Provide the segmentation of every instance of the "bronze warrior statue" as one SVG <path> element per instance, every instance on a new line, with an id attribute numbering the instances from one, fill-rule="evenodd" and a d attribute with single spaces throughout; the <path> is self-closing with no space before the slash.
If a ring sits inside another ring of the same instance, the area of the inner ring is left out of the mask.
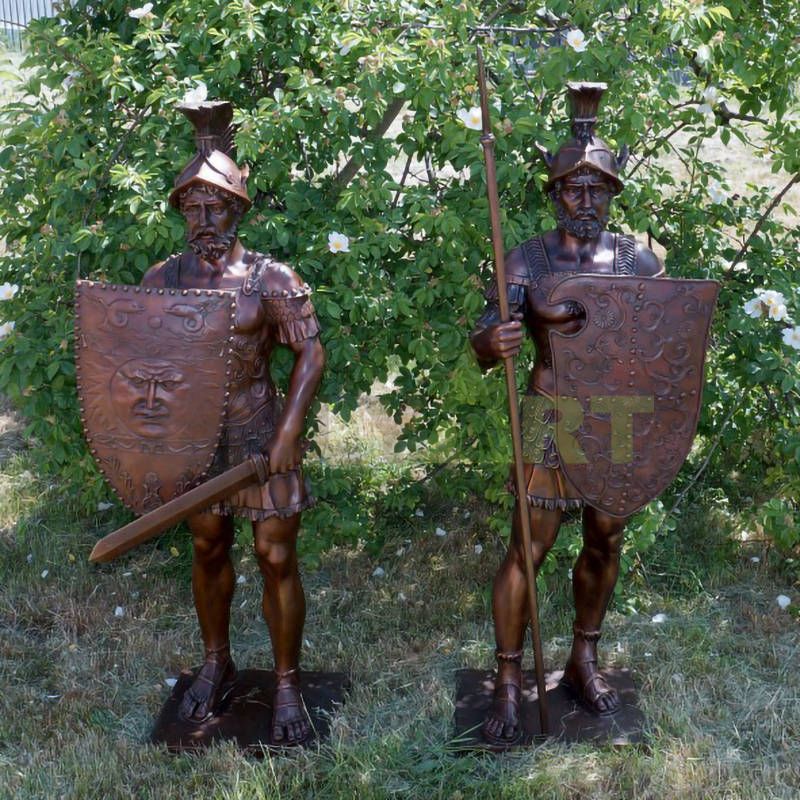
<path id="1" fill-rule="evenodd" d="M 312 502 L 301 472 L 304 420 L 320 382 L 324 364 L 324 353 L 309 288 L 291 268 L 268 256 L 247 250 L 237 236 L 237 225 L 251 204 L 246 187 L 247 168 L 239 168 L 230 156 L 232 108 L 228 102 L 208 103 L 180 108 L 195 126 L 198 153 L 178 176 L 168 202 L 184 216 L 189 249 L 149 268 L 141 285 L 154 290 L 223 290 L 235 296 L 231 368 L 224 426 L 210 474 L 221 473 L 257 453 L 268 456 L 269 478 L 263 485 L 254 484 L 188 519 L 193 541 L 192 591 L 205 649 L 205 661 L 183 698 L 179 714 L 190 722 L 201 723 L 209 719 L 232 688 L 237 674 L 230 652 L 229 623 L 235 576 L 229 552 L 234 541 L 234 516 L 248 519 L 252 526 L 255 554 L 263 579 L 263 613 L 271 636 L 277 680 L 273 706 L 272 741 L 279 744 L 298 744 L 310 736 L 310 723 L 299 689 L 299 658 L 305 614 L 305 599 L 298 571 L 296 544 L 301 514 Z M 295 358 L 285 399 L 280 398 L 270 374 L 271 354 L 278 344 L 290 348 Z M 158 416 L 157 397 L 152 397 L 147 415 Z M 156 395 L 162 378 L 152 384 L 150 394 Z"/>
<path id="2" fill-rule="evenodd" d="M 546 189 L 555 206 L 558 227 L 513 249 L 506 258 L 506 288 L 513 320 L 500 323 L 496 286 L 487 290 L 487 306 L 471 336 L 471 344 L 483 369 L 519 351 L 527 329 L 536 346 L 536 360 L 528 382 L 527 394 L 553 400 L 556 394 L 550 336 L 553 331 L 571 335 L 581 329 L 586 319 L 583 307 L 574 301 L 548 304 L 548 296 L 558 282 L 573 274 L 663 276 L 663 268 L 655 254 L 629 236 L 605 231 L 611 200 L 622 188 L 620 174 L 626 155 L 617 155 L 593 132 L 603 84 L 570 84 L 569 91 L 573 114 L 573 137 L 553 155 L 545 154 L 549 172 Z M 585 503 L 564 474 L 554 439 L 546 436 L 541 457 L 525 466 L 527 501 L 524 512 L 530 515 L 534 567 L 538 568 L 556 539 L 565 511 L 582 508 L 583 547 L 572 572 L 575 616 L 572 650 L 563 677 L 588 709 L 602 715 L 616 712 L 621 699 L 598 670 L 597 644 L 606 610 L 617 579 L 623 532 L 627 520 Z M 521 666 L 524 632 L 529 619 L 518 503 L 513 522 L 510 548 L 494 580 L 493 605 L 498 667 L 493 700 L 482 730 L 485 738 L 495 744 L 511 744 L 520 736 Z"/>

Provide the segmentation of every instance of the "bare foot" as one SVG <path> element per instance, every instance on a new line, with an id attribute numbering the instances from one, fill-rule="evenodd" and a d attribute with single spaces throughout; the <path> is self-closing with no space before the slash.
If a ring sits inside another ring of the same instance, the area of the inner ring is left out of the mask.
<path id="1" fill-rule="evenodd" d="M 234 688 L 237 674 L 232 660 L 228 657 L 221 660 L 214 658 L 207 659 L 199 671 L 193 683 L 183 695 L 178 712 L 182 719 L 195 724 L 200 724 L 207 721 L 215 715 L 223 702 Z"/>
<path id="2" fill-rule="evenodd" d="M 588 660 L 576 661 L 571 659 L 565 669 L 563 681 L 589 710 L 598 715 L 604 716 L 616 713 L 621 706 L 621 701 L 616 690 L 609 685 L 598 669 L 596 660 L 592 659 Z"/>
<path id="3" fill-rule="evenodd" d="M 288 673 L 279 674 L 273 700 L 272 737 L 273 744 L 292 746 L 303 744 L 310 736 L 312 731 L 311 722 L 300 692 L 299 681 L 296 669 Z"/>
<path id="4" fill-rule="evenodd" d="M 493 700 L 482 727 L 482 733 L 485 739 L 493 744 L 510 745 L 519 740 L 522 731 L 520 721 L 520 710 L 522 694 L 521 685 L 522 676 L 520 665 L 515 663 L 500 665 L 495 683 Z"/>

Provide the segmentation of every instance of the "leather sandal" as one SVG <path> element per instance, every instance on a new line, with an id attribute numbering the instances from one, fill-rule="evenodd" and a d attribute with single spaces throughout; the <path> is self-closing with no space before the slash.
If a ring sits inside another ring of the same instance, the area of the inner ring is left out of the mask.
<path id="1" fill-rule="evenodd" d="M 506 678 L 501 683 L 499 677 L 496 679 L 493 698 L 490 708 L 481 730 L 484 740 L 494 745 L 505 746 L 513 746 L 521 739 L 523 731 L 521 721 L 522 691 L 521 682 L 522 678 L 521 673 L 519 681 L 512 678 Z M 519 651 L 505 652 L 497 650 L 495 655 L 498 662 L 510 662 L 521 664 L 523 652 Z M 514 728 L 512 736 L 495 735 L 489 729 L 491 723 L 500 723 L 502 731 L 513 724 Z"/>
<path id="2" fill-rule="evenodd" d="M 609 716 L 614 714 L 621 708 L 621 701 L 616 690 L 610 686 L 598 668 L 598 660 L 596 656 L 578 661 L 570 660 L 565 669 L 561 683 L 570 690 L 581 703 L 594 714 L 601 716 Z M 588 642 L 596 644 L 601 635 L 600 630 L 586 631 L 574 625 L 574 636 Z M 607 699 L 610 704 L 608 707 L 598 707 L 598 701 L 602 699 Z M 579 665 L 592 665 L 587 669 L 583 670 L 579 669 Z M 588 677 L 583 677 L 588 673 Z"/>
<path id="3" fill-rule="evenodd" d="M 211 650 L 206 655 L 206 660 L 200 669 L 192 684 L 182 698 L 178 713 L 183 720 L 195 724 L 202 724 L 216 716 L 225 700 L 229 697 L 235 687 L 237 678 L 237 671 L 233 662 L 229 656 L 222 661 L 209 659 L 209 656 L 214 655 L 222 650 Z M 194 716 L 197 709 L 204 705 L 208 708 L 207 712 L 202 718 Z M 201 695 L 196 689 L 200 685 L 211 686 L 208 694 Z"/>
<path id="4" fill-rule="evenodd" d="M 275 673 L 277 681 L 273 697 L 273 713 L 271 729 L 271 738 L 273 744 L 288 746 L 295 746 L 304 744 L 312 737 L 313 731 L 309 715 L 301 694 L 298 683 L 281 683 L 288 678 L 299 674 L 299 668 L 293 668 L 282 672 L 276 669 Z M 292 709 L 297 709 L 296 713 L 285 722 L 281 722 L 276 726 L 275 720 L 279 711 L 283 712 Z M 307 729 L 305 734 L 297 739 L 292 736 L 289 729 L 296 725 L 305 726 Z M 286 735 L 279 738 L 275 735 L 276 727 L 280 728 Z"/>

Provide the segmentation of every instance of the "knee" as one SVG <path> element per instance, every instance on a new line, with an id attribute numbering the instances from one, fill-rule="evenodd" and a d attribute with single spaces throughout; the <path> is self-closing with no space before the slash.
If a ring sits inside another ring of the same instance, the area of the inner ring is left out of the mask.
<path id="1" fill-rule="evenodd" d="M 625 521 L 614 518 L 604 514 L 597 514 L 590 524 L 584 524 L 584 538 L 585 546 L 599 554 L 608 557 L 618 557 L 622 547 Z"/>
<path id="2" fill-rule="evenodd" d="M 194 560 L 205 564 L 214 564 L 227 558 L 231 543 L 228 537 L 224 536 L 217 536 L 195 535 L 193 539 Z"/>
<path id="3" fill-rule="evenodd" d="M 265 577 L 280 579 L 291 573 L 296 567 L 296 556 L 295 547 L 291 544 L 270 541 L 266 539 L 257 539 L 254 544 L 255 554 L 261 570 Z"/>

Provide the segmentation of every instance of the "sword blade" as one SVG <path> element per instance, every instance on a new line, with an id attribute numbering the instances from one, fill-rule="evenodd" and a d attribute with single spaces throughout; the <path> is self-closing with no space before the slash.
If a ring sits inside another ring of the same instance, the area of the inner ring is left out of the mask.
<path id="1" fill-rule="evenodd" d="M 108 562 L 138 545 L 156 536 L 196 512 L 204 510 L 213 504 L 256 482 L 265 482 L 267 474 L 266 459 L 262 456 L 255 456 L 146 514 L 99 540 L 95 545 L 90 555 L 90 562 Z"/>

